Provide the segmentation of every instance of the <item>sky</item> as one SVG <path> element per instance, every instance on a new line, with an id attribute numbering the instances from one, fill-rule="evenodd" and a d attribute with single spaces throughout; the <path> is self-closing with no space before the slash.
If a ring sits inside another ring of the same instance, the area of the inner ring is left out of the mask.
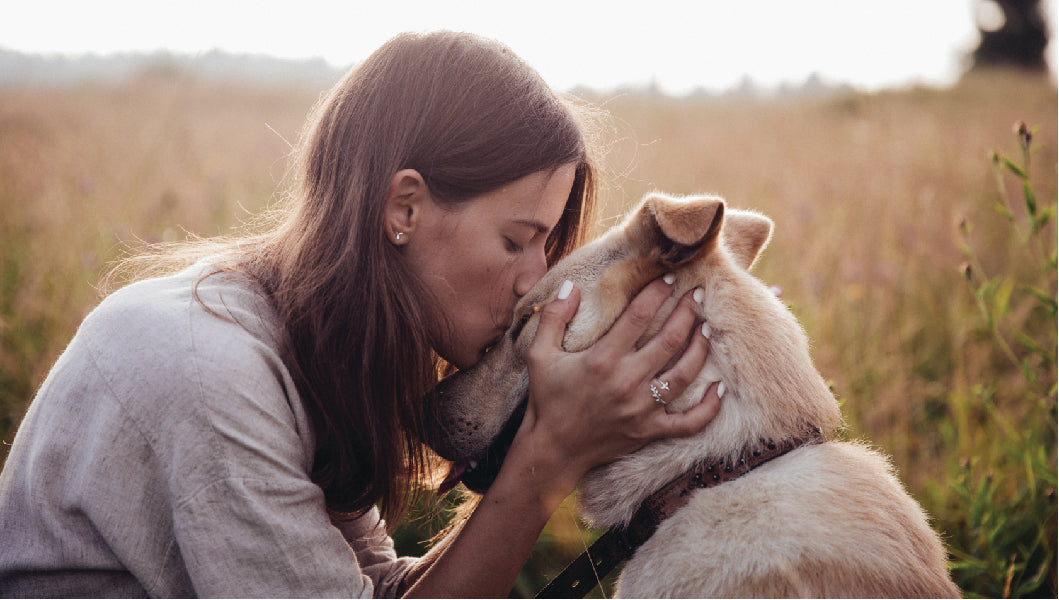
<path id="1" fill-rule="evenodd" d="M 653 83 L 668 93 L 683 94 L 700 87 L 714 92 L 731 88 L 747 77 L 762 86 L 799 85 L 814 73 L 828 83 L 846 83 L 867 91 L 912 84 L 945 85 L 956 81 L 978 39 L 975 18 L 984 0 L 596 0 L 474 1 L 470 0 L 282 1 L 23 0 L 4 3 L 0 25 L 0 49 L 49 54 L 109 53 L 164 49 L 192 55 L 216 49 L 289 58 L 321 57 L 338 68 L 361 61 L 396 32 L 447 29 L 468 31 L 499 39 L 534 66 L 555 89 L 568 89 L 581 85 L 600 89 Z M 1043 0 L 1051 31 L 1056 33 L 1057 0 Z M 1054 77 L 1057 43 L 1047 50 Z"/>

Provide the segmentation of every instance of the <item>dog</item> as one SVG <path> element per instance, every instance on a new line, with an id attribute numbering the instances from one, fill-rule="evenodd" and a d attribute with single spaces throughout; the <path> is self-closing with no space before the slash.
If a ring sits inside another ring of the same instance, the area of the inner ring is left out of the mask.
<path id="1" fill-rule="evenodd" d="M 834 440 L 834 433 L 842 423 L 837 401 L 811 361 L 807 336 L 788 308 L 749 270 L 771 238 L 773 221 L 755 212 L 727 209 L 723 199 L 712 196 L 675 197 L 653 192 L 617 226 L 556 264 L 518 304 L 508 334 L 476 365 L 439 383 L 434 399 L 440 412 L 435 452 L 454 463 L 454 471 L 473 492 L 487 489 L 521 420 L 529 392 L 525 357 L 539 321 L 537 308 L 555 298 L 562 281 L 571 280 L 580 288 L 581 302 L 566 331 L 562 346 L 572 352 L 588 348 L 608 330 L 639 290 L 663 273 L 675 273 L 674 292 L 641 340 L 641 345 L 657 332 L 682 295 L 697 286 L 704 291 L 697 313 L 709 332 L 710 352 L 698 377 L 679 397 L 667 400 L 665 411 L 684 411 L 700 401 L 709 385 L 719 381 L 725 386 L 720 413 L 703 431 L 690 437 L 652 442 L 638 451 L 590 471 L 582 480 L 578 501 L 580 513 L 591 525 L 608 528 L 627 526 L 645 498 L 704 460 L 736 462 L 742 455 L 795 440 L 809 429 L 823 434 L 820 443 L 803 444 L 723 485 L 692 490 L 685 504 L 661 524 L 628 560 L 617 581 L 617 595 L 632 597 L 960 597 L 947 571 L 945 550 L 920 506 L 905 492 L 887 458 L 861 444 Z"/>

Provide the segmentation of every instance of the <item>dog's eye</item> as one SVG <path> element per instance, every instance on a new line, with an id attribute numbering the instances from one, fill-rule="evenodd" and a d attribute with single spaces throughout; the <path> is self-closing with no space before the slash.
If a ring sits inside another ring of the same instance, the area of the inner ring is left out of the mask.
<path id="1" fill-rule="evenodd" d="M 510 333 L 512 341 L 517 340 L 526 324 L 531 317 L 540 310 L 540 305 L 534 305 L 531 311 L 520 317 L 516 325 L 511 329 Z"/>

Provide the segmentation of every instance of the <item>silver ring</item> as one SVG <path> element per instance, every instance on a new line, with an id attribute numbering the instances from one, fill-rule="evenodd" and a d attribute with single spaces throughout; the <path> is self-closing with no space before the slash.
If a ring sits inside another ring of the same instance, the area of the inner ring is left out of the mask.
<path id="1" fill-rule="evenodd" d="M 663 380 L 657 379 L 658 384 L 657 386 L 652 382 L 649 387 L 653 400 L 657 403 L 665 405 L 666 401 L 662 398 L 661 391 L 669 391 L 669 383 Z"/>

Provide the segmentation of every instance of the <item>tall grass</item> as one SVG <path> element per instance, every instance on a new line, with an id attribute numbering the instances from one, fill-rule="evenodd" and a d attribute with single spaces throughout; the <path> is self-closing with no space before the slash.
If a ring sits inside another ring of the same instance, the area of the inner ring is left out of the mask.
<path id="1" fill-rule="evenodd" d="M 147 74 L 121 87 L 87 86 L 70 90 L 18 90 L 0 92 L 0 393 L 0 460 L 7 457 L 7 445 L 29 399 L 84 317 L 99 299 L 96 288 L 108 263 L 145 242 L 176 241 L 189 232 L 204 235 L 222 234 L 270 201 L 286 171 L 287 140 L 294 140 L 317 91 L 237 88 L 204 84 L 177 72 L 164 76 Z"/>
<path id="2" fill-rule="evenodd" d="M 915 88 L 877 93 L 751 100 L 670 98 L 631 93 L 592 97 L 611 113 L 613 127 L 605 132 L 606 226 L 650 188 L 675 193 L 718 192 L 733 206 L 760 210 L 776 219 L 776 235 L 754 273 L 778 287 L 814 342 L 814 360 L 842 401 L 849 437 L 865 438 L 891 456 L 905 485 L 927 510 L 951 551 L 955 578 L 969 596 L 1056 595 L 1055 219 L 1057 144 L 1057 90 L 1048 80 L 999 71 L 966 78 L 950 90 Z M 0 438 L 8 443 L 29 399 L 87 311 L 98 301 L 94 287 L 102 270 L 129 243 L 223 233 L 272 200 L 284 175 L 289 147 L 318 92 L 210 85 L 179 74 L 145 77 L 120 87 L 85 87 L 69 91 L 0 91 L 0 406 Z M 596 535 L 578 526 L 571 500 L 553 518 L 515 592 L 530 596 Z M 429 524 L 410 521 L 396 535 L 402 551 L 420 551 Z M 1010 135 L 1011 123 L 1020 120 L 1037 127 L 1032 140 Z"/>
<path id="3" fill-rule="evenodd" d="M 998 152 L 991 154 L 998 185 L 994 219 L 1009 223 L 1008 236 L 1019 243 L 1008 266 L 993 272 L 983 266 L 984 257 L 972 238 L 976 223 L 961 221 L 962 250 L 969 260 L 961 268 L 980 312 L 980 332 L 1003 359 L 993 366 L 995 373 L 981 373 L 969 392 L 954 389 L 949 395 L 949 413 L 937 421 L 947 445 L 972 444 L 958 465 L 948 465 L 948 494 L 936 485 L 929 489 L 933 500 L 946 509 L 939 514 L 943 528 L 950 533 L 955 572 L 970 592 L 988 597 L 1056 596 L 1056 371 L 1057 319 L 1056 276 L 1057 260 L 1053 231 L 1048 226 L 1056 215 L 1055 195 L 1037 196 L 1030 173 L 1033 134 L 1023 121 L 1014 126 L 1021 158 L 1014 160 Z"/>

